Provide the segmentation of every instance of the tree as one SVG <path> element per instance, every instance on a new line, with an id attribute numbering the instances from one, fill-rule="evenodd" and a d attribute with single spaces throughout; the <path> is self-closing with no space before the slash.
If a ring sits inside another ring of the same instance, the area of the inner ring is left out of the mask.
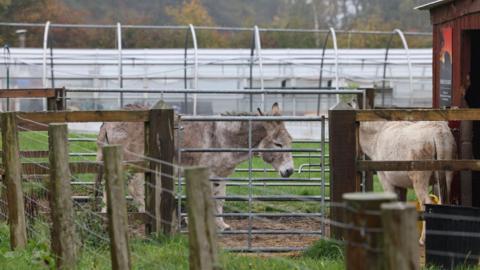
<path id="1" fill-rule="evenodd" d="M 192 0 L 188 1 L 185 1 L 180 7 L 166 6 L 166 14 L 170 16 L 175 24 L 183 25 L 194 24 L 192 25 L 210 26 L 214 26 L 216 25 L 212 17 L 208 13 L 207 9 L 203 5 L 200 0 Z M 205 30 L 201 31 L 197 31 L 197 42 L 199 46 L 204 47 L 222 47 L 226 43 L 224 38 L 218 31 L 210 30 Z"/>

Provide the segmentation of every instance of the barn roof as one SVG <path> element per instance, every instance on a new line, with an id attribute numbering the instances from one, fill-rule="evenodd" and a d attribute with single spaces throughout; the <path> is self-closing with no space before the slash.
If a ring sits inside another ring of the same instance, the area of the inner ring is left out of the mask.
<path id="1" fill-rule="evenodd" d="M 420 10 L 429 10 L 433 8 L 447 4 L 451 2 L 453 2 L 456 0 L 438 0 L 428 3 L 415 7 L 415 9 Z"/>

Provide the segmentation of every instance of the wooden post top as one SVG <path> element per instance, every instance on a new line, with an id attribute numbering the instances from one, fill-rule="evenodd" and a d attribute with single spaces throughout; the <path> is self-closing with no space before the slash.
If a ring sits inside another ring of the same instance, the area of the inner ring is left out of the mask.
<path id="1" fill-rule="evenodd" d="M 336 110 L 334 111 L 343 110 L 356 110 L 343 101 L 341 101 L 338 103 L 332 108 L 329 110 Z"/>

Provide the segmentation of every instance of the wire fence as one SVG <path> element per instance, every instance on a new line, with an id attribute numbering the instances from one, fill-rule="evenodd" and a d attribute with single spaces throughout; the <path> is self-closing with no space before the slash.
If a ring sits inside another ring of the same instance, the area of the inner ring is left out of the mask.
<path id="1" fill-rule="evenodd" d="M 327 209 L 337 208 L 349 213 L 360 213 L 364 215 L 380 217 L 380 211 L 365 211 L 353 209 L 346 204 L 324 201 L 306 196 L 292 196 L 291 190 L 273 189 L 259 176 L 258 185 L 254 187 L 252 174 L 248 179 L 250 189 L 255 188 L 255 192 L 279 199 L 293 197 L 300 205 L 290 202 L 281 204 L 268 200 L 261 201 L 262 209 L 267 210 L 258 212 L 258 205 L 253 204 L 254 194 L 250 193 L 247 197 L 248 208 L 239 204 L 233 203 L 223 206 L 230 211 L 216 217 L 223 217 L 232 225 L 232 230 L 219 232 L 222 246 L 232 251 L 251 252 L 280 252 L 304 250 L 306 246 L 320 239 L 327 239 L 343 246 L 359 247 L 370 252 L 380 254 L 384 252 L 380 246 L 372 246 L 370 242 L 361 242 L 331 239 L 328 232 L 331 227 L 341 228 L 345 233 L 352 232 L 380 234 L 385 233 L 381 227 L 372 228 L 355 225 L 344 220 L 330 220 Z M 28 237 L 49 245 L 51 224 L 48 199 L 49 189 L 45 169 L 50 169 L 43 158 L 32 158 L 22 157 L 23 162 L 34 163 L 33 169 L 23 171 L 24 178 L 28 178 L 24 183 Z M 79 244 L 82 253 L 100 262 L 106 268 L 110 268 L 110 260 L 108 252 L 110 241 L 106 225 L 106 215 L 93 209 L 90 201 L 80 201 L 74 200 L 76 229 L 79 235 Z M 48 134 L 34 131 L 28 127 L 20 125 L 21 148 L 28 146 L 37 149 L 48 149 Z M 479 255 L 474 252 L 453 252 L 449 250 L 437 250 L 427 249 L 424 254 L 443 257 L 455 264 L 460 260 L 479 260 Z M 155 246 L 163 245 L 154 238 L 146 237 L 141 223 L 131 221 L 129 225 L 131 239 L 141 238 L 144 244 Z M 476 240 L 480 233 L 454 230 L 428 230 L 427 235 L 446 237 L 459 236 Z M 71 150 L 93 153 L 97 151 L 92 145 L 85 146 L 85 141 L 92 141 L 91 137 L 76 135 L 70 145 Z M 480 222 L 479 217 L 471 217 L 455 214 L 428 214 L 433 218 L 449 220 L 454 219 L 475 222 Z M 182 193 L 184 181 L 175 174 L 165 176 L 180 181 L 176 193 L 180 210 L 184 207 L 185 200 Z M 73 184 L 76 199 L 82 191 L 92 197 L 95 192 L 103 193 L 103 188 L 92 185 L 85 185 L 84 190 L 76 190 Z M 138 159 L 174 167 L 178 171 L 184 170 L 180 166 L 135 153 Z M 150 258 L 146 259 L 141 252 L 131 249 L 133 261 L 142 265 L 151 265 Z M 86 177 L 91 171 L 85 171 L 85 175 L 81 172 L 72 176 L 72 183 L 92 182 L 92 177 Z M 327 208 L 306 213 L 301 206 L 314 204 Z M 244 199 L 234 195 L 227 188 L 227 196 L 223 197 L 215 196 L 213 200 Z M 137 169 L 154 173 L 159 173 L 144 165 L 135 165 Z M 71 159 L 91 162 L 92 156 L 76 156 Z M 175 226 L 185 219 L 186 214 L 179 211 L 180 215 Z M 132 205 L 130 209 L 137 212 L 138 205 Z M 158 186 L 154 187 L 160 191 L 171 192 Z M 180 224 L 180 232 L 189 233 Z M 6 206 L 6 201 L 2 196 L 1 206 Z M 148 218 L 159 218 L 147 212 Z M 308 172 L 313 175 L 326 172 Z M 6 215 L 7 211 L 2 211 L 2 216 Z M 46 126 L 39 122 L 35 124 Z M 296 245 L 288 246 L 291 242 Z M 325 188 L 321 193 L 326 193 Z M 212 179 L 215 183 L 218 179 Z"/>

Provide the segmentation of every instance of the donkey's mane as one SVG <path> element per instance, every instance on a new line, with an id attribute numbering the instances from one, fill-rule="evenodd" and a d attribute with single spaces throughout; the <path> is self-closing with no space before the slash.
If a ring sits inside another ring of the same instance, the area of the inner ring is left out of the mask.
<path id="1" fill-rule="evenodd" d="M 148 106 L 146 106 L 140 103 L 136 102 L 137 103 L 129 104 L 125 105 L 123 109 L 126 110 L 147 110 L 149 109 Z"/>
<path id="2" fill-rule="evenodd" d="M 222 113 L 221 116 L 259 116 L 255 113 L 251 112 L 224 112 L 226 113 Z"/>
<path id="3" fill-rule="evenodd" d="M 223 116 L 261 116 L 258 113 L 254 112 L 226 112 L 219 115 Z M 263 113 L 262 117 L 263 116 L 275 116 L 270 113 Z"/>

